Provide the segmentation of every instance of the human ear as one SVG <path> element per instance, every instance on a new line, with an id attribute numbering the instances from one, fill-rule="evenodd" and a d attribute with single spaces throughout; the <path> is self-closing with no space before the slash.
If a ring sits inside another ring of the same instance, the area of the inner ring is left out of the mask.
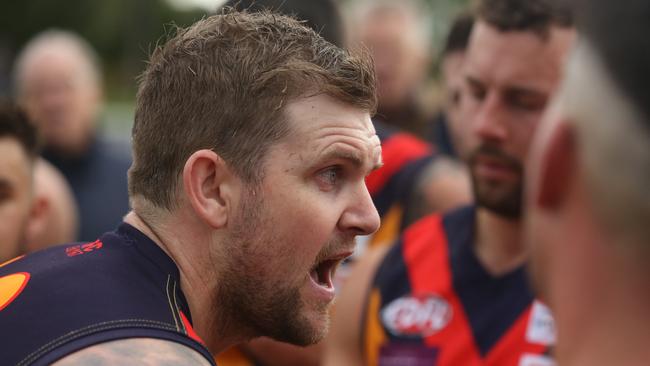
<path id="1" fill-rule="evenodd" d="M 25 231 L 25 236 L 28 252 L 35 251 L 41 249 L 45 245 L 38 239 L 42 238 L 47 226 L 47 220 L 50 215 L 50 211 L 52 210 L 52 204 L 47 198 L 42 195 L 36 195 L 34 198 L 30 208 L 29 214 Z"/>
<path id="2" fill-rule="evenodd" d="M 224 228 L 228 220 L 228 214 L 232 201 L 234 186 L 237 179 L 225 161 L 212 150 L 203 149 L 195 152 L 187 159 L 183 171 L 183 188 L 193 210 L 200 219 L 214 229 Z"/>
<path id="3" fill-rule="evenodd" d="M 538 193 L 535 199 L 537 205 L 543 208 L 551 210 L 559 208 L 563 203 L 568 193 L 573 176 L 576 172 L 577 153 L 576 148 L 575 132 L 571 124 L 562 122 L 552 131 L 548 139 L 547 147 L 542 154 L 540 162 L 539 186 Z"/>

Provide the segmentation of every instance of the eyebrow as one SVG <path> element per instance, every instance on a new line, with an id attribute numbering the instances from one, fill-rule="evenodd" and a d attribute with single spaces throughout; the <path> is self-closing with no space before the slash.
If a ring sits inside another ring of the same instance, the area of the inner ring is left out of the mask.
<path id="1" fill-rule="evenodd" d="M 475 86 L 482 86 L 485 84 L 479 80 L 478 79 L 468 75 L 465 78 L 466 82 Z"/>
<path id="2" fill-rule="evenodd" d="M 358 151 L 352 151 L 336 149 L 328 152 L 321 157 L 320 161 L 336 160 L 339 159 L 346 160 L 350 162 L 357 168 L 361 168 L 364 164 L 364 160 L 361 155 Z M 383 166 L 383 162 L 380 156 L 380 161 L 371 168 L 372 171 L 379 169 Z"/>
<path id="3" fill-rule="evenodd" d="M 533 87 L 512 85 L 508 85 L 503 88 L 505 94 L 510 95 L 522 95 L 538 97 L 542 97 L 542 98 L 546 96 L 544 92 Z M 467 83 L 471 84 L 473 86 L 478 87 L 485 88 L 485 83 L 476 78 L 472 76 L 467 75 L 465 78 Z"/>
<path id="4" fill-rule="evenodd" d="M 513 96 L 518 95 L 523 95 L 532 97 L 547 98 L 546 94 L 543 92 L 535 89 L 529 88 L 520 87 L 516 86 L 512 86 L 505 89 L 505 94 Z"/>

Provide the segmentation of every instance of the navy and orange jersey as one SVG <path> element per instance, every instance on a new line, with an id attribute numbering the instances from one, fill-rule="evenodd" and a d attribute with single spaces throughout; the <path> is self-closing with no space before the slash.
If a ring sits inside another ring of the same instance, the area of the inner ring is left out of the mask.
<path id="1" fill-rule="evenodd" d="M 465 207 L 445 214 L 427 216 L 408 228 L 395 246 L 391 248 L 377 270 L 366 304 L 361 346 L 367 365 L 504 366 L 554 365 L 549 351 L 555 340 L 555 331 L 552 316 L 546 307 L 534 299 L 529 287 L 523 267 L 500 277 L 493 277 L 480 264 L 473 251 L 475 212 L 474 207 Z"/>
<path id="2" fill-rule="evenodd" d="M 121 224 L 117 230 L 103 235 L 95 242 L 64 245 L 47 249 L 9 262 L 0 267 L 0 363 L 4 365 L 47 365 L 78 350 L 100 343 L 120 339 L 139 337 L 163 339 L 183 344 L 197 351 L 213 364 L 212 357 L 192 328 L 188 305 L 179 285 L 179 271 L 173 261 L 149 238 L 128 224 Z"/>
<path id="3" fill-rule="evenodd" d="M 435 157 L 435 152 L 432 146 L 412 135 L 395 130 L 385 125 L 375 121 L 375 128 L 381 141 L 383 166 L 369 175 L 366 179 L 366 185 L 382 220 L 382 225 L 379 231 L 374 235 L 373 242 L 393 242 L 406 226 L 405 214 L 408 210 L 409 199 L 411 198 L 421 172 L 425 169 Z"/>

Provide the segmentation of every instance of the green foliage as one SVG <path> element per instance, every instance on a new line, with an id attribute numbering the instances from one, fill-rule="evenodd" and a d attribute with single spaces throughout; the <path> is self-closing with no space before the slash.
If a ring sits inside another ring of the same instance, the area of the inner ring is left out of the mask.
<path id="1" fill-rule="evenodd" d="M 0 14 L 0 48 L 7 48 L 14 57 L 29 39 L 41 31 L 52 28 L 64 29 L 76 32 L 89 41 L 97 51 L 103 64 L 109 95 L 121 99 L 131 99 L 135 88 L 135 77 L 142 69 L 150 51 L 156 43 L 165 33 L 166 25 L 173 23 L 183 26 L 188 25 L 205 15 L 204 10 L 181 11 L 174 9 L 165 0 L 68 0 L 64 1 L 48 0 L 9 0 L 2 3 Z"/>

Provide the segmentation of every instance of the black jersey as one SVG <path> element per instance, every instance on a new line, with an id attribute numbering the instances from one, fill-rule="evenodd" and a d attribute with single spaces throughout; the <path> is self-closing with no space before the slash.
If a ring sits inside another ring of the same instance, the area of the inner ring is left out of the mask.
<path id="1" fill-rule="evenodd" d="M 47 249 L 9 262 L 0 266 L 0 365 L 46 365 L 74 352 L 92 345 L 108 341 L 136 337 L 157 338 L 183 344 L 199 352 L 213 365 L 212 356 L 192 329 L 189 308 L 180 287 L 179 271 L 174 262 L 152 240 L 128 224 L 122 224 L 116 231 L 104 234 L 95 242 L 64 245 Z"/>

